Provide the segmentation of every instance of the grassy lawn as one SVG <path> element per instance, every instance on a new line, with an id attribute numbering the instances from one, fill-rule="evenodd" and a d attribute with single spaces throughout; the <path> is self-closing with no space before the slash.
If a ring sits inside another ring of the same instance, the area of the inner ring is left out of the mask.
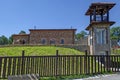
<path id="1" fill-rule="evenodd" d="M 111 49 L 111 53 L 116 55 L 120 55 L 120 48 L 116 49 Z"/>
<path id="2" fill-rule="evenodd" d="M 56 54 L 56 50 L 59 50 L 59 54 L 66 55 L 84 55 L 84 52 L 81 52 L 77 50 L 73 49 L 60 47 L 50 46 L 18 46 L 14 47 L 0 47 L 0 56 L 21 56 L 22 50 L 25 50 L 25 54 L 26 56 L 30 55 L 33 56 L 48 55 L 54 55 Z M 76 66 L 77 66 L 82 69 L 82 72 L 80 73 L 83 73 L 83 75 L 75 75 L 63 76 L 59 76 L 57 79 L 58 80 L 69 80 L 75 78 L 82 78 L 86 77 L 93 76 L 92 74 L 88 75 L 85 75 L 83 71 L 85 67 L 84 64 L 83 60 L 84 61 L 86 59 L 81 58 L 82 61 L 81 60 L 82 64 L 78 65 L 77 64 L 80 63 L 80 57 L 78 58 L 74 58 L 74 59 L 73 61 L 73 58 L 70 58 L 70 62 L 71 64 L 69 65 L 72 65 L 72 67 L 70 67 L 70 69 L 72 68 L 74 69 L 74 72 L 78 72 L 75 70 L 79 70 L 80 71 L 80 69 L 77 69 Z M 57 77 L 44 77 L 40 80 L 56 80 L 56 78 Z M 62 64 L 64 64 L 67 66 L 69 64 L 66 64 L 67 62 L 67 58 L 63 60 L 66 62 L 64 63 L 63 62 L 58 65 L 59 66 Z M 95 66 L 94 66 L 95 64 L 93 64 L 93 66 L 90 65 L 89 68 L 90 66 L 90 71 L 91 73 L 91 68 L 92 66 L 94 71 L 95 71 Z M 100 71 L 103 70 L 103 66 L 101 70 L 101 65 L 99 64 Z M 64 71 L 64 70 L 68 70 L 68 69 L 63 67 L 64 68 L 60 68 Z M 45 65 L 44 64 L 41 66 L 45 66 L 47 65 L 47 62 Z M 98 72 L 98 68 L 96 68 L 96 72 Z M 98 66 L 98 62 L 97 63 L 96 61 L 96 66 Z M 38 69 L 44 70 L 44 67 L 43 69 L 41 68 Z M 94 60 L 94 58 L 92 62 L 95 62 Z M 73 64 L 74 64 L 74 68 L 73 68 Z M 51 67 L 46 68 L 48 69 Z M 91 65 L 91 60 L 90 63 Z M 74 63 L 72 62 L 74 61 Z M 38 63 L 37 65 L 39 65 Z M 76 62 L 77 60 L 77 63 Z M 80 66 L 81 65 L 83 66 Z"/>
<path id="3" fill-rule="evenodd" d="M 33 56 L 48 55 L 55 55 L 56 54 L 56 50 L 59 50 L 59 54 L 66 55 L 80 55 L 85 53 L 83 52 L 81 52 L 77 50 L 68 48 L 57 47 L 53 46 L 20 46 L 12 47 L 8 46 L 10 47 L 0 47 L 0 56 L 21 56 L 22 54 L 22 50 L 25 50 L 25 54 L 26 56 L 30 55 Z M 48 78 L 47 80 L 51 79 L 51 80 L 55 79 L 53 77 L 52 78 Z M 7 79 L 3 79 L 1 80 L 5 80 Z"/>
<path id="4" fill-rule="evenodd" d="M 51 46 L 21 46 L 23 47 L 19 46 L 20 47 L 16 46 L 18 47 L 0 47 L 0 56 L 21 56 L 22 54 L 22 50 L 25 50 L 25 55 L 28 56 L 29 55 L 33 56 L 37 56 L 40 55 L 38 56 L 43 55 L 55 55 L 56 54 L 56 50 L 59 50 L 59 54 L 66 55 L 77 55 L 84 54 L 84 53 L 74 49 L 66 48 Z"/>

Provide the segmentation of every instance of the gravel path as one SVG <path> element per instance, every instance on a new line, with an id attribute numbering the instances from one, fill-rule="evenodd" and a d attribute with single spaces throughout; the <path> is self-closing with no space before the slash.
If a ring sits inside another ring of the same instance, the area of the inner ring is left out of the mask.
<path id="1" fill-rule="evenodd" d="M 81 79 L 72 79 L 75 80 L 120 80 L 120 73 L 118 73 L 116 74 L 105 75 L 101 75 L 92 77 Z"/>

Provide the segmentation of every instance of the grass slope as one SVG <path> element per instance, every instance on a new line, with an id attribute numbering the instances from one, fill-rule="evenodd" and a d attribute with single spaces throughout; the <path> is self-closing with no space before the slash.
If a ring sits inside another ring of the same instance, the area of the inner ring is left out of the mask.
<path id="1" fill-rule="evenodd" d="M 111 48 L 111 55 L 120 55 L 120 48 Z"/>
<path id="2" fill-rule="evenodd" d="M 55 55 L 56 54 L 56 50 L 59 50 L 59 54 L 69 55 L 67 54 L 72 55 L 76 55 L 77 53 L 77 55 L 81 54 L 85 54 L 84 53 L 77 50 L 72 49 L 68 48 L 57 47 L 51 46 L 31 46 L 29 47 L 23 46 L 21 47 L 1 47 L 0 50 L 0 56 L 21 56 L 22 54 L 22 50 L 25 50 L 25 54 L 26 56 L 31 55 L 31 56 L 46 55 Z"/>

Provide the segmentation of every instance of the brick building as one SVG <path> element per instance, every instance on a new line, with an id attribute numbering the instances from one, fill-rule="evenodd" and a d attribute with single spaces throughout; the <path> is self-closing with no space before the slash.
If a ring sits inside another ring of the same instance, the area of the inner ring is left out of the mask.
<path id="1" fill-rule="evenodd" d="M 76 29 L 30 29 L 29 32 L 30 30 L 30 34 L 17 34 L 13 35 L 13 44 L 40 44 L 44 45 L 57 44 L 74 44 L 75 37 L 75 33 Z"/>

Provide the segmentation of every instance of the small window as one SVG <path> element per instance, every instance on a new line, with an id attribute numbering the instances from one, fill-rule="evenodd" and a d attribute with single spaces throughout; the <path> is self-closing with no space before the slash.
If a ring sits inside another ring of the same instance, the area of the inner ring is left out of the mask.
<path id="1" fill-rule="evenodd" d="M 50 42 L 50 44 L 55 44 L 55 40 L 53 39 L 51 39 Z"/>
<path id="2" fill-rule="evenodd" d="M 41 44 L 46 44 L 46 39 L 41 39 Z"/>
<path id="3" fill-rule="evenodd" d="M 60 44 L 64 44 L 64 39 L 61 39 L 61 40 Z"/>

